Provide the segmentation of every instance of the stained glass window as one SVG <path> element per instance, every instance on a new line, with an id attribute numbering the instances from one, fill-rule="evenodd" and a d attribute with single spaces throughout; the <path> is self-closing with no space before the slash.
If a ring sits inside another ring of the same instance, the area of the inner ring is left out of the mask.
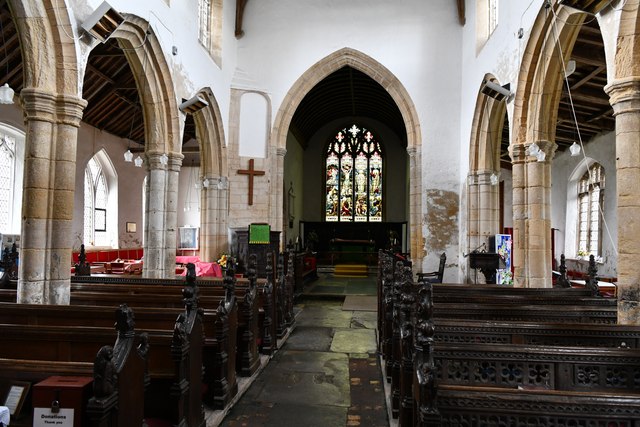
<path id="1" fill-rule="evenodd" d="M 97 160 L 93 158 L 89 161 L 85 170 L 84 201 L 84 238 L 85 244 L 96 246 L 109 246 L 110 242 L 108 237 L 106 224 L 108 195 L 108 190 L 104 173 Z"/>
<path id="2" fill-rule="evenodd" d="M 11 228 L 13 208 L 14 184 L 16 153 L 16 146 L 15 139 L 7 135 L 0 135 L 0 233 L 9 233 Z"/>
<path id="3" fill-rule="evenodd" d="M 325 221 L 351 222 L 382 221 L 382 187 L 383 155 L 380 143 L 376 139 L 371 131 L 353 124 L 349 129 L 345 128 L 338 132 L 328 145 L 325 154 Z"/>
<path id="4" fill-rule="evenodd" d="M 579 181 L 578 188 L 578 254 L 600 256 L 600 240 L 601 232 L 600 228 L 601 209 L 603 202 L 605 180 L 604 171 L 600 164 L 594 163 Z"/>

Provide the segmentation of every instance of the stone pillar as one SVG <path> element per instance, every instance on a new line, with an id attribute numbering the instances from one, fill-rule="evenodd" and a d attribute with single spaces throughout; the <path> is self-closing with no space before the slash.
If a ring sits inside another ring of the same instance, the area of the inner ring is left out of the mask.
<path id="1" fill-rule="evenodd" d="M 284 161 L 287 150 L 279 146 L 276 150 L 275 159 L 276 163 L 275 167 L 276 175 L 271 177 L 272 181 L 272 189 L 275 184 L 275 191 L 273 191 L 276 195 L 275 202 L 273 205 L 275 210 L 272 214 L 272 230 L 282 231 L 280 245 L 280 249 L 284 250 L 286 243 L 286 230 L 284 216 Z"/>
<path id="2" fill-rule="evenodd" d="M 72 244 L 73 198 L 75 188 L 77 132 L 86 101 L 72 96 L 56 95 L 36 89 L 24 88 L 21 93 L 27 131 L 25 155 L 24 186 L 22 213 L 22 246 L 20 250 L 19 280 L 17 302 L 22 303 L 51 304 L 70 304 L 70 275 Z"/>
<path id="3" fill-rule="evenodd" d="M 640 220 L 640 192 L 638 188 L 640 181 L 640 77 L 631 77 L 617 80 L 605 87 L 613 107 L 616 121 L 616 149 L 617 165 L 616 169 L 617 191 L 618 256 L 617 267 L 618 289 L 618 324 L 640 324 Z"/>
<path id="4" fill-rule="evenodd" d="M 467 177 L 468 214 L 467 223 L 467 233 L 468 237 L 467 246 L 467 253 L 481 245 L 480 240 L 479 217 L 479 194 L 478 175 L 477 171 L 472 171 Z"/>
<path id="5" fill-rule="evenodd" d="M 178 177 L 183 155 L 175 153 L 168 154 L 167 165 L 162 164 L 162 153 L 151 152 L 146 154 L 148 173 L 146 196 L 146 220 L 143 276 L 151 278 L 169 278 L 175 276 L 175 258 L 177 243 L 176 239 L 177 213 L 176 209 L 177 203 Z"/>
<path id="6" fill-rule="evenodd" d="M 555 143 L 548 141 L 535 141 L 541 151 L 546 152 L 545 161 L 539 161 L 533 157 L 527 157 L 525 152 L 518 152 L 518 161 L 513 161 L 513 184 L 514 198 L 513 202 L 514 216 L 514 285 L 522 287 L 552 287 L 551 248 L 551 213 L 550 206 L 551 184 L 550 161 L 554 154 L 556 147 Z M 523 150 L 520 145 L 517 150 Z"/>
<path id="7" fill-rule="evenodd" d="M 525 172 L 525 160 L 526 162 L 525 147 L 522 143 L 512 147 L 511 151 L 512 163 L 512 183 L 513 199 L 512 203 L 513 215 L 513 226 L 512 249 L 514 272 L 514 287 L 526 287 L 527 283 L 527 271 L 525 263 L 526 255 L 525 226 L 526 214 L 527 210 L 526 205 L 525 187 L 526 183 Z"/>
<path id="8" fill-rule="evenodd" d="M 422 164 L 421 153 L 419 147 L 410 147 L 406 149 L 409 156 L 410 179 L 409 198 L 409 226 L 408 235 L 410 256 L 415 266 L 421 266 L 424 255 L 425 244 L 422 229 L 423 225 L 422 214 L 422 205 L 423 201 L 421 189 L 422 175 Z"/>
<path id="9" fill-rule="evenodd" d="M 480 247 L 484 244 L 484 250 L 489 251 L 488 238 L 498 233 L 499 223 L 499 202 L 498 185 L 491 185 L 491 176 L 494 171 L 476 171 L 468 176 L 469 206 L 469 223 L 468 227 L 469 243 L 468 252 L 472 251 Z M 484 282 L 484 276 L 480 274 L 477 278 L 479 282 Z"/>
<path id="10" fill-rule="evenodd" d="M 201 212 L 200 249 L 200 256 L 202 260 L 210 261 L 216 261 L 221 252 L 228 252 L 228 242 L 226 221 L 227 215 L 227 205 L 228 179 L 225 177 L 204 177 L 208 183 L 207 187 L 202 186 L 201 204 L 202 208 Z"/>

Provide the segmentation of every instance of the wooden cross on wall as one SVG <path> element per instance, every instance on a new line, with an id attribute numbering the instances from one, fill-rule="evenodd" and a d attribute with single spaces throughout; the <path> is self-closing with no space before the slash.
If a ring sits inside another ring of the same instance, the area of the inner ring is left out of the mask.
<path id="1" fill-rule="evenodd" d="M 255 170 L 254 167 L 254 159 L 249 159 L 249 165 L 248 169 L 241 169 L 237 171 L 238 174 L 247 175 L 249 179 L 248 192 L 248 204 L 251 205 L 253 204 L 253 196 L 254 176 L 261 176 L 265 174 L 265 171 Z"/>

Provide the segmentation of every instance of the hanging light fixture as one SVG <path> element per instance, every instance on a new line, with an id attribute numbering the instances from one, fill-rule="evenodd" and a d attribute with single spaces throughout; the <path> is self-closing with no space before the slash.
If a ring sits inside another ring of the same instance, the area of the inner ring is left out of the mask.
<path id="1" fill-rule="evenodd" d="M 0 104 L 14 104 L 14 91 L 7 82 L 2 86 L 0 88 Z M 2 39 L 4 51 L 5 60 L 7 64 L 7 79 L 9 74 L 9 62 L 7 56 L 7 50 L 5 37 L 4 33 L 4 29 L 2 24 L 2 20 L 0 18 L 0 32 L 2 32 Z"/>
<path id="2" fill-rule="evenodd" d="M 134 161 L 134 165 L 137 167 L 141 167 L 143 163 L 143 159 L 138 155 Z"/>
<path id="3" fill-rule="evenodd" d="M 498 185 L 499 183 L 499 175 L 494 172 L 493 172 L 490 177 L 490 182 L 492 186 Z"/>
<path id="4" fill-rule="evenodd" d="M 130 150 L 129 147 L 126 152 L 124 154 L 124 158 L 125 162 L 132 162 L 133 160 L 133 154 Z"/>
<path id="5" fill-rule="evenodd" d="M 572 145 L 569 148 L 570 152 L 572 157 L 575 157 L 579 155 L 581 151 L 581 147 L 574 141 Z"/>

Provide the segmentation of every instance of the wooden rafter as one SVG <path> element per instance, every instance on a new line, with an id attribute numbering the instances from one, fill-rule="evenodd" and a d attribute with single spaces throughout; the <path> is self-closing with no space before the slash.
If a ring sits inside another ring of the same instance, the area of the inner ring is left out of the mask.
<path id="1" fill-rule="evenodd" d="M 463 26 L 465 25 L 466 21 L 465 0 L 457 0 L 457 5 L 458 17 L 460 25 Z"/>

